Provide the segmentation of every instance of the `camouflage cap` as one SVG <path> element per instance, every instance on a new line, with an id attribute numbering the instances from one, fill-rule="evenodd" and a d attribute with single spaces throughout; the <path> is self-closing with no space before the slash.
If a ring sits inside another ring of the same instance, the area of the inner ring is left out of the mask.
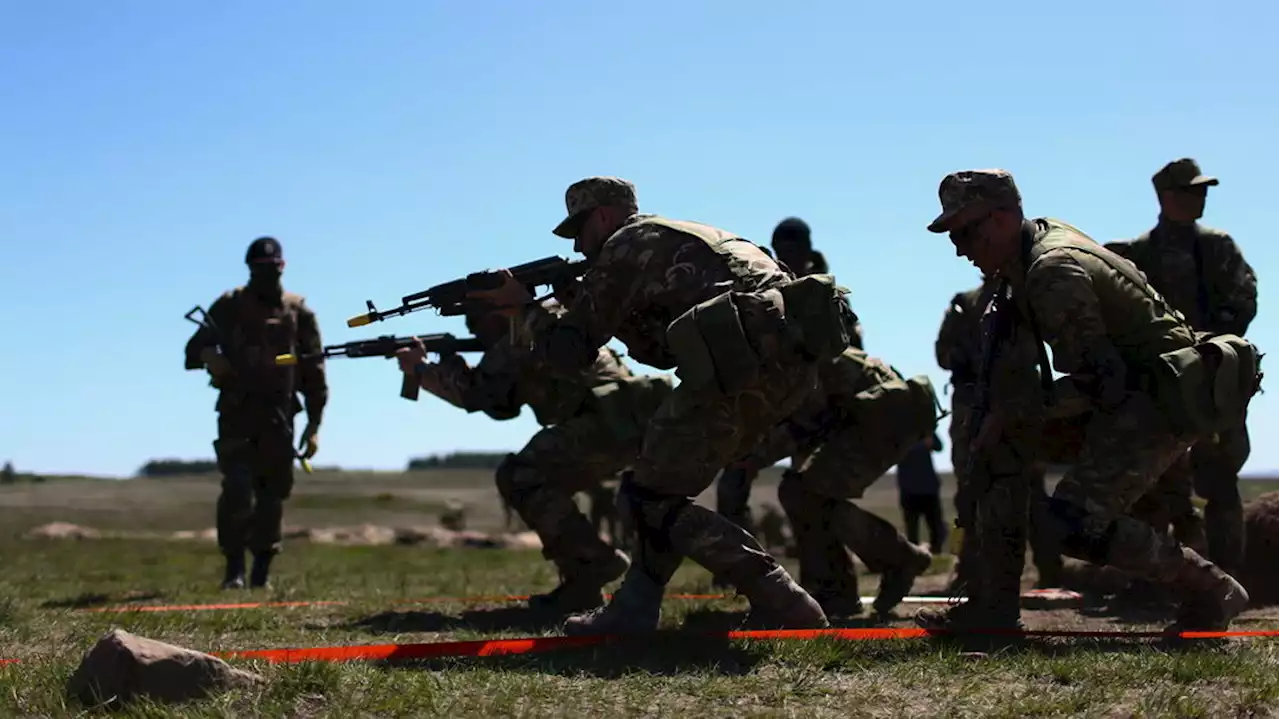
<path id="1" fill-rule="evenodd" d="M 246 264 L 265 262 L 278 262 L 283 260 L 282 246 L 274 237 L 264 236 L 254 240 L 247 249 L 245 259 Z"/>
<path id="2" fill-rule="evenodd" d="M 942 210 L 941 214 L 927 226 L 932 233 L 944 233 L 951 230 L 951 222 L 959 213 L 972 207 L 1009 208 L 1021 208 L 1021 198 L 1011 173 L 1001 169 L 962 170 L 946 175 L 941 182 L 938 192 Z"/>
<path id="3" fill-rule="evenodd" d="M 569 239 L 575 239 L 587 213 L 595 208 L 605 206 L 616 206 L 625 208 L 634 213 L 638 210 L 635 188 L 632 183 L 622 178 L 596 176 L 577 181 L 568 187 L 565 194 L 567 217 L 552 231 L 555 235 Z"/>
<path id="4" fill-rule="evenodd" d="M 1184 188 L 1202 185 L 1207 186 L 1215 186 L 1219 184 L 1219 180 L 1215 177 L 1203 175 L 1197 162 L 1190 158 L 1182 158 L 1168 163 L 1152 177 L 1154 187 L 1158 190 Z"/>

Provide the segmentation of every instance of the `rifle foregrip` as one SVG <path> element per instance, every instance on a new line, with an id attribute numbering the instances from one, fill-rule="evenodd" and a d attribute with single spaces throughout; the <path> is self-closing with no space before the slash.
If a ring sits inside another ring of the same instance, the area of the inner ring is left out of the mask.
<path id="1" fill-rule="evenodd" d="M 418 399 L 420 388 L 417 375 L 410 373 L 403 374 L 402 386 L 400 396 L 405 399 L 412 401 L 417 401 Z"/>

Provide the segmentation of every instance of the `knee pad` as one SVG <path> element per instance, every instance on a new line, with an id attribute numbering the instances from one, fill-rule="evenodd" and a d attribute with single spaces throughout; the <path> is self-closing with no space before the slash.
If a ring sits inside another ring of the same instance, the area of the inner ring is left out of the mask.
<path id="1" fill-rule="evenodd" d="M 1091 531 L 1086 520 L 1089 514 L 1085 508 L 1072 502 L 1055 497 L 1048 497 L 1047 502 L 1048 515 L 1052 529 L 1061 545 L 1063 553 L 1071 556 L 1098 564 L 1106 564 L 1111 537 L 1115 534 L 1117 527 L 1115 520 L 1110 521 L 1102 532 Z"/>

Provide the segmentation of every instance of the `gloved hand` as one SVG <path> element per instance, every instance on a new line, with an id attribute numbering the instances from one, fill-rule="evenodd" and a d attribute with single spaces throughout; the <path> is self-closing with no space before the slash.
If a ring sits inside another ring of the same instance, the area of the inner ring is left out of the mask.
<path id="1" fill-rule="evenodd" d="M 298 450 L 303 453 L 303 459 L 311 459 L 318 451 L 318 425 L 309 421 L 302 433 L 298 447 Z"/>
<path id="2" fill-rule="evenodd" d="M 228 377 L 234 374 L 234 370 L 231 365 L 230 361 L 213 347 L 207 347 L 201 350 L 200 357 L 201 361 L 205 364 L 207 371 L 216 379 Z"/>

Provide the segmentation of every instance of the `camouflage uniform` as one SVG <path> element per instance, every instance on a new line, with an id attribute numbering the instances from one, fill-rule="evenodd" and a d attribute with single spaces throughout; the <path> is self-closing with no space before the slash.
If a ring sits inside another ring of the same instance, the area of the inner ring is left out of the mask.
<path id="1" fill-rule="evenodd" d="M 1234 579 L 1190 549 L 1127 515 L 1131 506 L 1198 437 L 1177 429 L 1143 379 L 1162 353 L 1189 348 L 1197 342 L 1191 327 L 1133 271 L 1133 266 L 1100 246 L 1076 229 L 1053 219 L 1023 220 L 1020 251 L 999 270 L 1012 292 L 1008 306 L 1016 307 L 1018 323 L 1034 329 L 1052 348 L 1055 367 L 1066 376 L 1053 383 L 1054 414 L 1083 406 L 1090 412 L 1079 457 L 1055 488 L 1049 506 L 1066 554 L 1178 589 L 1184 598 L 1179 628 L 1224 627 L 1247 604 L 1247 593 Z M 1021 200 L 1011 176 L 1001 169 L 958 172 L 944 178 L 938 192 L 944 212 L 928 228 L 934 232 L 954 232 L 962 216 L 978 221 L 995 210 L 1021 213 Z M 1006 419 L 1046 417 L 1043 393 L 1028 393 L 1024 398 L 1003 400 L 993 411 Z M 926 625 L 939 619 L 930 612 L 921 616 Z"/>
<path id="2" fill-rule="evenodd" d="M 685 556 L 732 583 L 752 603 L 753 619 L 799 627 L 827 625 L 819 606 L 759 544 L 753 536 L 718 514 L 694 504 L 690 499 L 706 489 L 729 460 L 754 446 L 802 401 L 816 380 L 816 360 L 807 358 L 792 335 L 792 313 L 784 314 L 781 289 L 795 279 L 754 244 L 713 227 L 638 213 L 633 185 L 619 178 L 589 178 L 569 186 L 565 200 L 569 216 L 554 232 L 563 237 L 577 237 L 582 222 L 606 205 L 630 214 L 597 251 L 565 316 L 545 330 L 524 333 L 534 355 L 567 372 L 584 366 L 610 338 L 617 337 L 635 360 L 663 369 L 676 368 L 680 383 L 648 422 L 633 478 L 624 480 L 618 498 L 637 533 L 631 568 L 607 608 L 567 620 L 566 633 L 651 631 L 659 620 L 662 591 Z M 828 315 L 837 312 L 838 295 L 832 293 L 823 306 Z M 814 282 L 804 282 L 787 289 L 814 287 Z"/>
<path id="3" fill-rule="evenodd" d="M 322 342 L 316 318 L 301 296 L 282 290 L 268 268 L 283 264 L 280 244 L 272 238 L 260 238 L 250 245 L 245 262 L 257 273 L 247 285 L 225 292 L 212 303 L 207 314 L 222 335 L 220 339 L 201 327 L 190 337 L 185 348 L 185 369 L 194 370 L 206 367 L 204 354 L 221 341 L 235 375 L 211 382 L 220 389 L 216 405 L 218 434 L 214 446 L 219 470 L 223 477 L 216 513 L 217 541 L 227 560 L 224 588 L 243 587 L 244 553 L 247 548 L 254 556 L 250 586 L 264 586 L 271 558 L 281 550 L 283 503 L 291 494 L 294 479 L 293 418 L 303 408 L 296 395 L 305 397 L 308 425 L 318 430 L 328 395 L 323 359 L 294 366 L 275 366 L 275 356 L 287 353 L 321 353 Z"/>
<path id="4" fill-rule="evenodd" d="M 671 391 L 672 382 L 665 376 L 636 376 L 611 348 L 599 347 L 594 361 L 582 370 L 561 374 L 504 335 L 494 339 L 474 369 L 456 354 L 437 364 L 422 363 L 418 370 L 421 387 L 467 412 L 482 412 L 499 421 L 516 418 L 524 405 L 531 408 L 541 428 L 518 453 L 506 456 L 496 472 L 496 484 L 503 499 L 540 538 L 544 557 L 556 564 L 563 582 L 551 593 L 530 598 L 532 606 L 565 611 L 582 611 L 602 604 L 601 587 L 624 573 L 628 564 L 625 555 L 605 542 L 573 500 L 574 493 L 593 490 L 636 460 L 645 422 Z M 564 313 L 556 301 L 544 302 L 545 314 L 532 315 L 543 324 Z"/>
<path id="5" fill-rule="evenodd" d="M 856 572 L 848 551 L 860 557 L 871 572 L 883 575 L 873 609 L 884 616 L 909 592 L 915 578 L 930 566 L 931 555 L 913 544 L 892 524 L 852 502 L 901 459 L 914 444 L 934 432 L 936 402 L 932 388 L 922 376 L 908 383 L 894 368 L 856 348 L 848 348 L 840 357 L 819 367 L 819 384 L 798 411 L 771 432 L 767 442 L 740 463 L 753 469 L 770 465 L 789 455 L 794 459 L 778 488 L 778 496 L 792 526 L 799 552 L 801 584 L 819 601 L 828 616 L 859 614 L 862 610 Z"/>
<path id="6" fill-rule="evenodd" d="M 939 367 L 951 373 L 951 456 L 957 484 L 955 504 L 961 524 L 970 525 L 974 509 L 969 472 L 969 445 L 975 429 L 969 423 L 982 350 L 980 320 L 998 283 L 995 278 L 988 278 L 981 286 L 954 295 L 942 321 L 935 344 L 935 356 Z M 1057 586 L 1061 579 L 1062 559 L 1052 526 L 1046 516 L 1045 463 L 1031 459 L 1027 446 L 1018 451 L 1011 447 L 1002 447 L 995 457 L 984 457 L 974 468 L 984 473 L 981 483 L 984 487 L 998 477 L 996 496 L 1007 496 L 1018 508 L 1025 502 L 1029 508 L 1027 521 L 1014 520 L 1022 515 L 1020 509 L 1007 507 L 995 510 L 1007 537 L 1015 526 L 1016 533 L 1029 539 L 1040 586 Z M 1016 361 L 1005 363 L 1018 381 L 1004 380 L 1005 392 L 1013 396 L 1039 388 L 1038 374 L 1029 369 L 1037 358 L 1030 333 L 1023 333 Z M 962 543 L 960 556 L 955 569 L 957 583 L 964 584 L 969 569 L 977 559 L 973 556 L 980 542 Z M 1004 488 L 1009 481 L 1025 485 L 1025 500 L 1023 488 Z M 1020 474 L 1025 478 L 1020 481 L 1011 478 Z M 1020 561 L 1024 554 L 1020 549 L 1017 554 Z"/>
<path id="7" fill-rule="evenodd" d="M 1257 282 L 1255 273 L 1229 234 L 1196 222 L 1178 223 L 1161 214 L 1155 227 L 1133 240 L 1107 243 L 1106 248 L 1132 261 L 1172 306 L 1183 314 L 1195 330 L 1244 336 L 1257 311 Z M 1177 463 L 1171 471 L 1170 487 L 1164 494 L 1165 501 L 1176 503 L 1166 509 L 1167 520 L 1185 535 L 1193 536 L 1200 530 L 1189 499 L 1189 485 L 1194 485 L 1195 492 L 1206 500 L 1204 526 L 1207 533 L 1208 558 L 1227 572 L 1238 572 L 1243 551 L 1243 511 L 1238 486 L 1240 472 L 1251 448 L 1244 416 L 1236 428 L 1195 443 L 1186 461 Z M 1185 157 L 1168 164 L 1151 178 L 1156 191 L 1218 185 L 1218 179 L 1204 175 L 1195 161 Z"/>
<path id="8" fill-rule="evenodd" d="M 790 256 L 797 266 L 787 266 L 798 277 L 814 274 L 829 274 L 829 269 L 825 256 L 812 248 L 810 228 L 801 218 L 790 217 L 781 221 L 774 229 L 771 240 L 773 250 L 780 259 L 784 255 Z M 759 469 L 731 465 L 724 468 L 717 481 L 717 511 L 748 531 L 754 532 L 749 503 L 751 489 L 759 474 Z M 852 346 L 858 349 L 863 349 L 861 323 L 856 321 Z M 803 262 L 797 262 L 794 258 L 795 254 L 805 255 Z M 793 464 L 799 461 L 800 457 L 791 457 Z M 796 253 L 790 252 L 790 248 L 796 248 Z"/>

